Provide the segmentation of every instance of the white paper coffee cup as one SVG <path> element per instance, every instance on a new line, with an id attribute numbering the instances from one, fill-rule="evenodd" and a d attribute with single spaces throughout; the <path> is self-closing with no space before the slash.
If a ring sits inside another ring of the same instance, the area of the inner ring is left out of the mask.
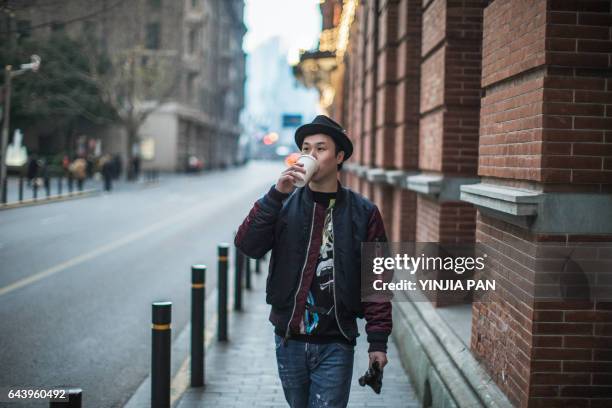
<path id="1" fill-rule="evenodd" d="M 299 187 L 303 187 L 309 182 L 313 175 L 318 169 L 319 165 L 317 160 L 312 156 L 308 154 L 303 154 L 298 158 L 297 163 L 302 163 L 306 172 L 305 174 L 300 173 L 300 176 L 304 178 L 295 182 L 295 186 Z"/>

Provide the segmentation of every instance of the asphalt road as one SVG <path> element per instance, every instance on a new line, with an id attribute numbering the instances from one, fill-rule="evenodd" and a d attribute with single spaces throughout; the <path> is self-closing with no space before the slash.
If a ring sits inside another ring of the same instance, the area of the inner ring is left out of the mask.
<path id="1" fill-rule="evenodd" d="M 254 162 L 244 167 L 195 176 L 169 176 L 153 187 L 123 191 L 71 201 L 0 211 L 0 368 L 0 386 L 36 387 L 77 386 L 83 389 L 83 406 L 88 407 L 121 407 L 148 374 L 150 367 L 150 335 L 151 303 L 158 300 L 173 301 L 173 338 L 183 329 L 190 317 L 190 265 L 201 262 L 209 265 L 207 291 L 215 290 L 216 246 L 219 242 L 232 242 L 233 234 L 255 200 L 267 191 L 283 168 L 281 163 Z"/>

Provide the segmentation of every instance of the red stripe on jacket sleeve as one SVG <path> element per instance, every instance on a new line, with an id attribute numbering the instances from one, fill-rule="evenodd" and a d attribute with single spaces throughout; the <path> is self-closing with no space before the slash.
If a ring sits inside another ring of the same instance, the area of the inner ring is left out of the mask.
<path id="1" fill-rule="evenodd" d="M 234 243 L 236 247 L 240 248 L 242 242 L 252 222 L 260 208 L 258 202 L 255 202 L 252 208 L 249 213 L 240 226 L 237 232 Z"/>
<path id="2" fill-rule="evenodd" d="M 372 352 L 372 345 L 377 344 L 377 351 L 382 351 L 386 350 L 387 339 L 392 330 L 392 309 L 391 302 L 388 301 L 384 302 L 363 302 L 364 316 L 366 320 L 366 331 L 371 350 Z M 382 217 L 377 207 L 375 205 L 368 223 L 367 238 L 367 242 L 387 242 L 386 234 Z"/>

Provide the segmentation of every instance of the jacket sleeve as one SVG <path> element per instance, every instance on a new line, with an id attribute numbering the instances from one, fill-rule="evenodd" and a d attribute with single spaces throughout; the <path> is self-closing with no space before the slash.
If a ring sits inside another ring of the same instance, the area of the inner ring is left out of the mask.
<path id="1" fill-rule="evenodd" d="M 275 225 L 282 206 L 282 201 L 290 195 L 278 192 L 273 185 L 266 195 L 254 203 L 253 207 L 238 229 L 234 243 L 236 247 L 249 257 L 258 259 L 267 253 L 274 245 L 274 239 Z"/>
<path id="2" fill-rule="evenodd" d="M 367 341 L 370 344 L 368 352 L 379 351 L 386 352 L 388 337 L 392 330 L 392 309 L 391 302 L 388 301 L 384 302 L 362 302 L 366 324 Z M 378 208 L 375 205 L 368 222 L 368 227 L 367 242 L 387 242 L 384 224 Z"/>

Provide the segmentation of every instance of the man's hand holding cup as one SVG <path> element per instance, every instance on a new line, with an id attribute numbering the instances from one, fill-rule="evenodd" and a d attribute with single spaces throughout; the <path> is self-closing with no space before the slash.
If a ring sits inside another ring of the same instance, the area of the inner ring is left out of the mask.
<path id="1" fill-rule="evenodd" d="M 292 192 L 296 188 L 295 183 L 303 179 L 303 177 L 306 173 L 303 163 L 296 162 L 285 170 L 281 174 L 275 186 L 276 190 L 284 194 L 288 194 Z"/>
<path id="2" fill-rule="evenodd" d="M 296 163 L 286 169 L 281 175 L 275 187 L 280 193 L 289 194 L 297 187 L 302 187 L 307 184 L 318 169 L 319 165 L 318 161 L 312 155 L 306 154 L 302 154 L 299 158 Z"/>

